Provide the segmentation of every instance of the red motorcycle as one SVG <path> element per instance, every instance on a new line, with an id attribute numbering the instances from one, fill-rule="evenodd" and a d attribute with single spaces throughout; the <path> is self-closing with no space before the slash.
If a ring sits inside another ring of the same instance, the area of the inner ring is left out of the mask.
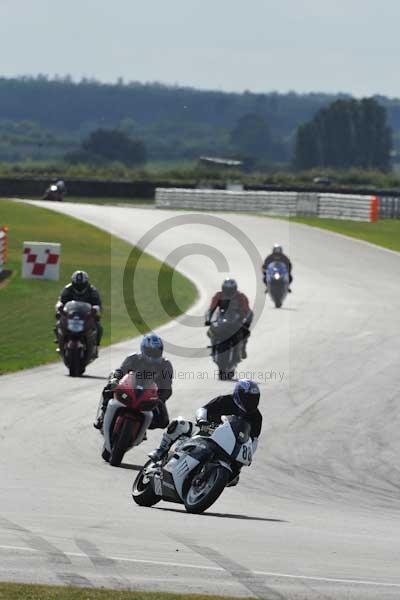
<path id="1" fill-rule="evenodd" d="M 122 378 L 113 392 L 114 396 L 108 403 L 103 426 L 104 443 L 102 458 L 114 466 L 119 466 L 126 452 L 133 447 L 138 445 L 145 439 L 146 431 L 153 420 L 153 410 L 157 408 L 160 401 L 158 397 L 158 386 L 153 382 L 137 378 L 135 373 L 131 372 Z"/>

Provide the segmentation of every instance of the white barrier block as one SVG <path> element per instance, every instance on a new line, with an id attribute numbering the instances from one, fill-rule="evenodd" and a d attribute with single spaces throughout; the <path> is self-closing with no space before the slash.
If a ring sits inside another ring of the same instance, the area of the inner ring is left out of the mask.
<path id="1" fill-rule="evenodd" d="M 23 250 L 22 269 L 22 277 L 29 279 L 59 280 L 59 279 L 61 244 L 57 243 L 33 242 L 24 242 Z"/>

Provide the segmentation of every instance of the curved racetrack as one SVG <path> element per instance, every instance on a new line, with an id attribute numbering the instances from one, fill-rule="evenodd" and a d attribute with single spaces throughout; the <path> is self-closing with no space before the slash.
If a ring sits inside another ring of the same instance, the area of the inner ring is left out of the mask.
<path id="1" fill-rule="evenodd" d="M 159 440 L 159 432 L 150 432 L 148 442 L 127 454 L 125 468 L 111 468 L 100 459 L 101 438 L 91 426 L 105 375 L 128 353 L 137 349 L 137 340 L 104 350 L 83 379 L 70 379 L 61 363 L 0 378 L 0 580 L 28 581 L 229 594 L 272 599 L 400 599 L 400 352 L 400 254 L 319 230 L 276 220 L 240 215 L 218 215 L 246 232 L 263 257 L 275 241 L 281 241 L 295 263 L 293 291 L 282 310 L 275 310 L 267 299 L 248 344 L 249 358 L 240 365 L 242 371 L 255 372 L 262 385 L 263 434 L 252 468 L 243 471 L 239 487 L 227 489 L 210 511 L 200 516 L 187 515 L 179 505 L 161 503 L 151 510 L 134 506 L 129 492 L 138 466 Z M 89 221 L 135 244 L 154 225 L 179 214 L 192 216 L 194 223 L 159 233 L 147 250 L 161 259 L 183 244 L 199 254 L 183 259 L 178 267 L 198 285 L 201 297 L 193 311 L 202 315 L 209 298 L 226 274 L 216 268 L 203 245 L 212 246 L 226 256 L 231 274 L 237 278 L 241 288 L 255 298 L 255 273 L 242 245 L 222 230 L 197 222 L 191 213 L 176 213 L 147 209 L 65 204 L 48 207 Z M 232 384 L 215 381 L 211 359 L 169 355 L 178 374 L 169 405 L 171 416 L 192 416 L 196 408 L 214 395 L 229 390 Z M 192 347 L 206 345 L 205 329 L 174 322 L 159 330 L 167 342 Z"/>

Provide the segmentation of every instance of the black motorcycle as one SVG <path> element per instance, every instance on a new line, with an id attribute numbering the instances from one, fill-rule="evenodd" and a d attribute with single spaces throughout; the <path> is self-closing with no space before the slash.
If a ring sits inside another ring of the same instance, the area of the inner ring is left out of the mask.
<path id="1" fill-rule="evenodd" d="M 216 319 L 212 321 L 208 333 L 212 343 L 212 358 L 217 365 L 219 370 L 219 379 L 224 380 L 230 380 L 233 378 L 236 366 L 241 361 L 242 357 L 243 342 L 241 334 L 242 328 L 242 321 L 238 312 L 233 313 L 228 312 L 220 308 Z"/>
<path id="2" fill-rule="evenodd" d="M 57 184 L 51 184 L 46 190 L 42 198 L 44 200 L 46 200 L 62 202 L 64 198 L 65 191 L 62 187 Z"/>
<path id="3" fill-rule="evenodd" d="M 59 351 L 67 368 L 69 369 L 70 376 L 75 377 L 82 375 L 85 370 L 87 365 L 97 357 L 97 331 L 96 322 L 97 310 L 87 303 L 76 301 L 70 301 L 65 304 L 62 310 L 57 326 L 57 334 L 59 346 Z"/>

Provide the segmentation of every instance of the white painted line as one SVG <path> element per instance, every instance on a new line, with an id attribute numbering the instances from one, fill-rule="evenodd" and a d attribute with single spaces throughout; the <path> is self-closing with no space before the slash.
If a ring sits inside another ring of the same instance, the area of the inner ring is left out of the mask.
<path id="1" fill-rule="evenodd" d="M 295 579 L 320 582 L 370 586 L 381 587 L 387 587 L 400 588 L 400 583 L 381 582 L 369 580 L 354 579 L 334 578 L 314 576 L 298 575 L 284 573 L 264 571 L 252 571 L 252 575 L 257 575 L 275 578 Z M 105 559 L 120 562 L 136 563 L 170 567 L 176 567 L 186 569 L 192 569 L 213 571 L 220 572 L 225 572 L 225 569 L 221 567 L 184 563 L 165 561 L 161 561 L 112 556 L 104 556 Z M 34 553 L 40 553 L 42 551 L 27 547 L 0 545 L 0 549 L 5 549 L 21 551 L 26 551 Z M 65 552 L 64 554 L 69 557 L 86 558 L 90 558 L 90 555 L 74 552 Z"/>
<path id="2" fill-rule="evenodd" d="M 6 545 L 0 545 L 0 549 L 4 549 L 18 551 L 25 551 L 35 553 L 39 552 L 38 551 L 38 550 L 33 548 L 27 547 L 12 546 Z"/>

